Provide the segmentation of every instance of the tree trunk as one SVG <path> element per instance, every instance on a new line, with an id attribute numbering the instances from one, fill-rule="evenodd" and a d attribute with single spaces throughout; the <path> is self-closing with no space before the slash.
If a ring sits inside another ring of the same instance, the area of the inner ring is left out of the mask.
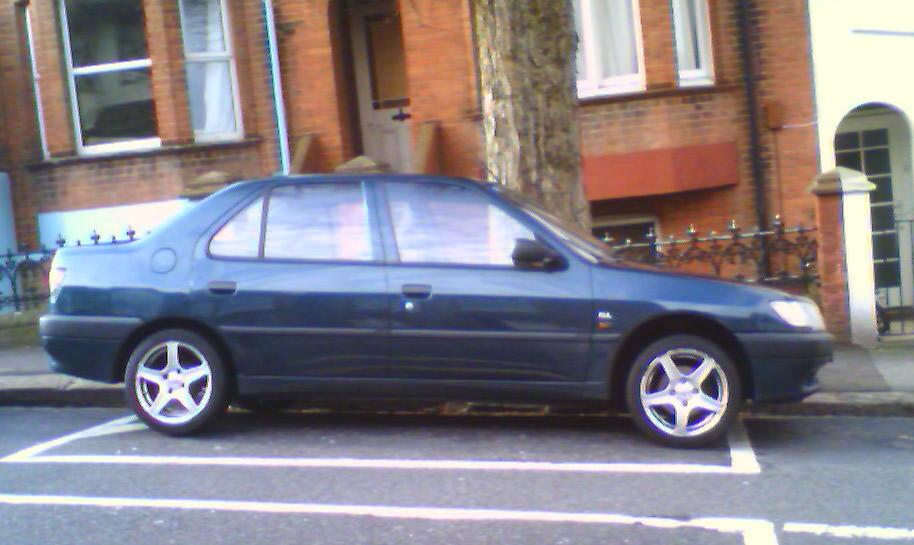
<path id="1" fill-rule="evenodd" d="M 487 166 L 490 173 L 496 180 L 540 202 L 557 215 L 589 229 L 590 215 L 580 178 L 580 159 L 577 111 L 575 54 L 578 39 L 574 29 L 572 0 L 473 0 Z"/>

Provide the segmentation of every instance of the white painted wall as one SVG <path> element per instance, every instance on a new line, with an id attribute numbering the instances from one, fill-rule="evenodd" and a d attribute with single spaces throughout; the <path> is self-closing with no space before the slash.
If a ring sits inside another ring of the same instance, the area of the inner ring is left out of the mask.
<path id="1" fill-rule="evenodd" d="M 910 130 L 910 123 L 914 116 L 914 71 L 908 65 L 910 59 L 914 59 L 914 0 L 808 0 L 816 109 L 818 134 L 820 170 L 824 172 L 835 168 L 834 138 L 839 125 L 848 114 L 861 105 L 880 102 L 898 110 Z M 858 193 L 844 197 L 845 246 L 848 271 L 849 315 L 854 343 L 868 345 L 875 342 L 874 285 L 872 266 L 868 197 Z M 910 180 L 911 164 L 907 159 L 898 173 Z M 860 229 L 846 229 L 850 225 L 860 226 Z M 906 157 L 912 156 L 909 149 Z"/>
<path id="2" fill-rule="evenodd" d="M 90 237 L 93 230 L 97 231 L 103 240 L 109 240 L 113 234 L 120 240 L 125 239 L 128 228 L 132 228 L 140 237 L 189 204 L 187 200 L 180 199 L 147 203 L 100 208 L 42 213 L 38 215 L 39 243 L 49 248 L 55 248 L 58 236 L 62 235 L 69 245 L 81 240 L 83 244 L 91 243 Z"/>
<path id="3" fill-rule="evenodd" d="M 908 62 L 914 57 L 914 0 L 808 0 L 809 5 L 814 79 L 821 171 L 831 170 L 835 165 L 833 139 L 837 128 L 843 118 L 855 108 L 866 103 L 886 103 L 902 111 L 909 121 L 914 118 L 914 72 Z"/>

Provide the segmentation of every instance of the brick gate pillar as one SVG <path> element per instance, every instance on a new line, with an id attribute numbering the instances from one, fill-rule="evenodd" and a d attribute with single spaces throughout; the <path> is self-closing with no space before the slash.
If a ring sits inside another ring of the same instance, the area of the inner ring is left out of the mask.
<path id="1" fill-rule="evenodd" d="M 850 342 L 866 347 L 873 346 L 877 341 L 875 306 L 875 284 L 873 270 L 870 207 L 870 193 L 875 187 L 861 172 L 841 167 L 816 176 L 809 190 L 815 197 L 815 208 L 818 245 L 817 261 L 821 286 L 820 290 L 822 311 L 829 331 L 841 342 Z"/>

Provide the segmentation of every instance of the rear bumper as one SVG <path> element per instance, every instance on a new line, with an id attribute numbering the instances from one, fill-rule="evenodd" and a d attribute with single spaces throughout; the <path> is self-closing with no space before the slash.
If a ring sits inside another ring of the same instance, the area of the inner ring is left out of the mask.
<path id="1" fill-rule="evenodd" d="M 817 372 L 827 363 L 833 360 L 834 339 L 830 334 L 823 332 L 813 333 L 757 333 L 736 335 L 747 353 L 752 379 L 751 397 L 757 402 L 783 402 L 798 401 L 818 391 L 819 387 Z"/>
<path id="2" fill-rule="evenodd" d="M 139 318 L 52 315 L 45 315 L 40 318 L 39 327 L 42 345 L 51 358 L 51 368 L 56 372 L 87 379 L 105 382 L 117 382 L 122 379 L 117 354 L 122 343 L 131 332 L 143 323 Z"/>

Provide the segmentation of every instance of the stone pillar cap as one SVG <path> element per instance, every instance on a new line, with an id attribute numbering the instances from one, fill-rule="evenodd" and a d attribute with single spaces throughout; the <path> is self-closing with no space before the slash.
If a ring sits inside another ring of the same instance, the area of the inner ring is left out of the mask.
<path id="1" fill-rule="evenodd" d="M 877 187 L 869 181 L 864 173 L 844 167 L 837 167 L 837 168 L 821 173 L 815 177 L 812 184 L 808 190 L 815 195 L 841 194 L 870 192 Z"/>

